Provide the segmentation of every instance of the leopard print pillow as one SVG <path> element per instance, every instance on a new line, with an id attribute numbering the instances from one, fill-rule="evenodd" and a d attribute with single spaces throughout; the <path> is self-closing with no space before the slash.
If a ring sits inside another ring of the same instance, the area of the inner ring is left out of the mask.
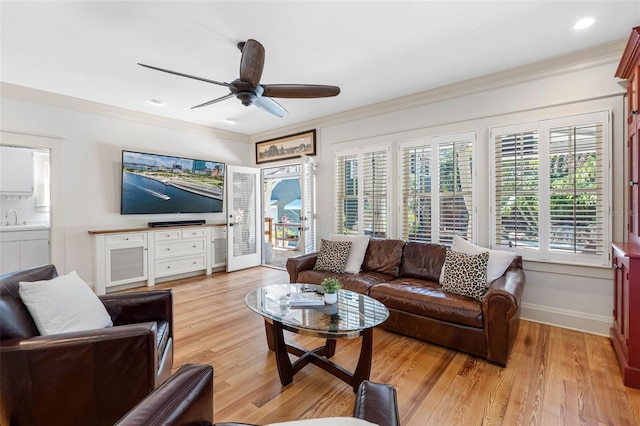
<path id="1" fill-rule="evenodd" d="M 447 248 L 445 260 L 445 269 L 442 287 L 444 291 L 461 295 L 481 301 L 487 289 L 487 268 L 489 256 L 489 252 L 485 252 L 475 255 L 470 255 Z"/>
<path id="2" fill-rule="evenodd" d="M 351 245 L 351 241 L 333 241 L 322 239 L 321 247 L 313 269 L 315 270 L 339 273 L 343 273 L 349 253 Z"/>

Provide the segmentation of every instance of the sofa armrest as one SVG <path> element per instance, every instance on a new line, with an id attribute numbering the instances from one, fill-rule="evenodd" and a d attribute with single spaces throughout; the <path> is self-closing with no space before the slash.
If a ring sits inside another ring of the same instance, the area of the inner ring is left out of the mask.
<path id="1" fill-rule="evenodd" d="M 118 294 L 104 295 L 99 296 L 112 319 L 114 325 L 121 325 L 155 321 L 159 322 L 164 321 L 168 322 L 172 330 L 173 318 L 172 290 L 154 290 L 152 291 L 138 292 Z"/>
<path id="2" fill-rule="evenodd" d="M 399 426 L 400 424 L 396 392 L 395 388 L 392 385 L 376 383 L 368 381 L 363 381 L 359 387 L 356 398 L 353 417 L 361 419 L 382 426 Z"/>
<path id="3" fill-rule="evenodd" d="M 213 367 L 209 365 L 188 364 L 183 366 L 163 384 L 150 394 L 115 424 L 123 426 L 170 425 L 211 425 L 213 421 Z"/>
<path id="4" fill-rule="evenodd" d="M 482 307 L 485 333 L 487 337 L 487 360 L 501 366 L 506 366 L 509 355 L 516 338 L 519 325 L 521 299 L 526 279 L 522 268 L 521 257 L 517 257 L 512 263 L 503 276 L 494 281 L 489 288 L 482 302 Z"/>
<path id="5" fill-rule="evenodd" d="M 299 272 L 305 270 L 312 270 L 315 264 L 319 252 L 317 252 L 307 254 L 294 257 L 289 257 L 286 263 L 286 267 L 289 274 L 291 284 L 297 282 L 297 277 Z"/>
<path id="6" fill-rule="evenodd" d="M 525 275 L 523 269 L 511 266 L 505 272 L 502 276 L 494 281 L 490 286 L 482 301 L 483 312 L 487 312 L 492 309 L 498 309 L 504 312 L 506 318 L 510 318 L 519 310 L 520 302 L 525 283 Z"/>
<path id="7" fill-rule="evenodd" d="M 54 417 L 59 424 L 74 424 L 111 425 L 156 387 L 158 362 L 156 338 L 157 330 L 155 322 L 103 329 L 3 341 L 0 347 L 0 398 L 2 402 L 2 414 L 23 424 L 48 424 Z"/>

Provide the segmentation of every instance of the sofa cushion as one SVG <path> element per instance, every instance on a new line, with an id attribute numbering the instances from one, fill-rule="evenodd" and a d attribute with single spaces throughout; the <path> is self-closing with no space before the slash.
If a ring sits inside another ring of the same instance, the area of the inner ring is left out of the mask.
<path id="1" fill-rule="evenodd" d="M 401 263 L 404 241 L 391 239 L 385 240 L 372 239 L 370 240 L 362 267 L 362 271 L 377 272 L 394 277 L 398 277 Z"/>
<path id="2" fill-rule="evenodd" d="M 351 242 L 351 245 L 344 269 L 344 272 L 354 274 L 359 274 L 370 239 L 370 235 L 352 235 L 332 234 L 328 237 L 332 241 L 346 241 Z"/>
<path id="3" fill-rule="evenodd" d="M 477 328 L 483 328 L 483 319 L 481 303 L 476 300 L 460 295 L 444 292 L 437 282 L 402 277 L 390 282 L 377 285 L 371 288 L 369 295 L 383 303 L 387 308 L 407 312 L 448 322 L 465 325 Z"/>
<path id="4" fill-rule="evenodd" d="M 407 242 L 404 247 L 400 272 L 400 276 L 405 277 L 411 277 L 423 279 L 431 281 L 439 281 L 441 271 L 445 260 L 446 252 L 446 247 L 439 244 L 435 244 L 415 242 Z"/>
<path id="5" fill-rule="evenodd" d="M 475 299 L 481 301 L 487 289 L 487 265 L 489 257 L 489 253 L 485 252 L 475 255 L 470 255 L 465 253 L 457 252 L 448 248 L 446 250 L 445 269 L 442 287 L 444 291 L 470 297 Z"/>
<path id="6" fill-rule="evenodd" d="M 112 320 L 103 304 L 87 284 L 73 271 L 67 275 L 59 276 L 51 280 L 28 282 L 19 282 L 19 289 L 20 296 L 27 307 L 41 335 L 46 335 L 103 328 L 112 326 Z"/>
<path id="7" fill-rule="evenodd" d="M 339 273 L 344 272 L 346 262 L 351 246 L 351 242 L 333 241 L 322 239 L 321 247 L 313 269 L 315 270 Z"/>

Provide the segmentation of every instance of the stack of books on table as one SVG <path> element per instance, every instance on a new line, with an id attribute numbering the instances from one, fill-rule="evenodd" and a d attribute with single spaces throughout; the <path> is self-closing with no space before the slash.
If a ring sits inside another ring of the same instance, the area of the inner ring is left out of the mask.
<path id="1" fill-rule="evenodd" d="M 291 293 L 289 300 L 289 306 L 292 308 L 300 308 L 317 307 L 324 306 L 324 300 L 323 295 L 313 292 L 303 292 L 301 293 Z"/>

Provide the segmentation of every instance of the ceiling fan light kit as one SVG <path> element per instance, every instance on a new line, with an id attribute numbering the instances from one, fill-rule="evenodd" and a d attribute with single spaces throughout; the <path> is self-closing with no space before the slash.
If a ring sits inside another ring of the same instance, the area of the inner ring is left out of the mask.
<path id="1" fill-rule="evenodd" d="M 231 91 L 228 95 L 197 105 L 191 108 L 198 108 L 210 105 L 230 98 L 235 96 L 245 106 L 253 105 L 277 117 L 282 118 L 288 114 L 285 108 L 271 98 L 316 98 L 337 96 L 340 92 L 340 88 L 336 86 L 326 85 L 298 84 L 279 84 L 269 85 L 260 83 L 264 66 L 265 50 L 261 43 L 253 39 L 249 39 L 245 42 L 240 42 L 236 45 L 242 52 L 240 64 L 240 77 L 230 83 L 216 81 L 179 72 L 140 63 L 137 64 L 147 68 L 188 78 L 194 79 L 226 87 Z"/>

